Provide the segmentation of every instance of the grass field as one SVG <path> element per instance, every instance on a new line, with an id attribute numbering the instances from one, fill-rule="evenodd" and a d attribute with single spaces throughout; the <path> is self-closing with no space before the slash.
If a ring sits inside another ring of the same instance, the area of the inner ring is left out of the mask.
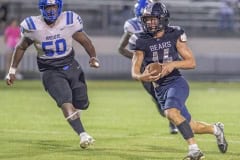
<path id="1" fill-rule="evenodd" d="M 3 160 L 180 160 L 187 154 L 187 146 L 180 135 L 169 135 L 167 120 L 159 116 L 156 108 L 147 94 L 138 82 L 130 81 L 89 81 L 88 84 L 91 103 L 90 108 L 81 114 L 83 122 L 87 131 L 96 139 L 96 144 L 89 149 L 83 150 L 79 148 L 79 139 L 65 121 L 60 110 L 56 107 L 55 103 L 43 89 L 40 81 L 17 81 L 13 87 L 6 87 L 3 80 L 0 85 L 0 159 Z M 207 160 L 240 160 L 240 125 L 239 121 L 240 113 L 240 83 L 202 83 L 190 82 L 191 89 L 189 98 L 187 102 L 188 107 L 194 119 L 213 123 L 221 120 L 225 125 L 225 129 L 226 137 L 229 143 L 229 149 L 228 153 L 224 154 L 219 153 L 216 144 L 214 135 L 195 135 L 200 147 L 205 154 Z"/>

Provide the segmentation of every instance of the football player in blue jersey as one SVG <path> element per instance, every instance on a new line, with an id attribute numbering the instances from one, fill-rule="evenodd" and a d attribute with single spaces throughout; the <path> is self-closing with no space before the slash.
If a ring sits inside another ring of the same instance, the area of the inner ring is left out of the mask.
<path id="1" fill-rule="evenodd" d="M 133 57 L 133 52 L 127 49 L 128 42 L 131 36 L 132 35 L 134 34 L 143 32 L 143 29 L 141 23 L 140 17 L 142 14 L 143 10 L 148 3 L 152 3 L 154 1 L 141 0 L 137 0 L 139 1 L 135 4 L 134 9 L 135 17 L 127 20 L 126 21 L 124 25 L 124 33 L 121 38 L 118 49 L 119 53 L 124 56 L 130 59 Z M 161 108 L 157 102 L 156 95 L 155 97 L 154 89 L 152 83 L 148 82 L 142 82 L 143 86 L 148 93 L 152 96 L 152 99 L 156 105 L 161 115 L 164 116 L 164 114 Z M 178 129 L 176 127 L 173 123 L 169 122 L 170 133 L 172 134 L 176 134 L 178 133 Z M 142 70 L 144 67 L 145 66 L 142 66 Z"/>
<path id="2" fill-rule="evenodd" d="M 94 140 L 85 130 L 80 119 L 79 111 L 88 109 L 89 103 L 87 92 L 87 87 L 84 76 L 84 73 L 78 63 L 74 58 L 74 52 L 72 44 L 73 38 L 84 47 L 90 58 L 89 61 L 89 65 L 94 68 L 99 68 L 99 62 L 96 56 L 95 49 L 91 41 L 83 30 L 83 22 L 80 16 L 71 11 L 62 12 L 63 3 L 62 0 L 39 0 L 38 4 L 41 14 L 38 16 L 31 16 L 22 21 L 21 25 L 21 40 L 16 46 L 14 55 L 12 58 L 12 63 L 7 78 L 6 82 L 8 85 L 12 85 L 15 79 L 16 72 L 18 65 L 22 58 L 26 50 L 33 43 L 37 51 L 37 61 L 40 72 L 42 72 L 42 81 L 45 89 L 56 102 L 58 106 L 62 111 L 66 119 L 75 132 L 80 136 L 80 148 L 86 148 L 94 142 Z"/>
<path id="3" fill-rule="evenodd" d="M 222 123 L 218 122 L 214 124 L 210 124 L 193 120 L 185 104 L 189 94 L 189 88 L 188 83 L 180 73 L 179 69 L 192 69 L 196 67 L 194 56 L 187 44 L 187 37 L 183 29 L 179 27 L 174 27 L 169 25 L 169 19 L 170 15 L 169 12 L 163 3 L 157 2 L 159 3 L 151 3 L 147 5 L 141 17 L 144 32 L 139 34 L 132 35 L 129 41 L 130 49 L 135 50 L 132 61 L 132 77 L 137 80 L 141 81 L 152 82 L 154 86 L 155 93 L 157 100 L 168 119 L 175 124 L 185 140 L 187 142 L 189 150 L 188 155 L 183 159 L 188 160 L 199 160 L 204 158 L 204 155 L 199 148 L 194 138 L 194 134 L 210 134 L 215 135 L 220 152 L 224 153 L 227 151 L 228 145 L 224 136 L 224 126 Z M 144 63 L 146 65 L 155 62 L 162 66 L 162 72 L 156 75 L 155 71 L 149 72 L 147 68 L 141 73 L 141 67 Z"/>

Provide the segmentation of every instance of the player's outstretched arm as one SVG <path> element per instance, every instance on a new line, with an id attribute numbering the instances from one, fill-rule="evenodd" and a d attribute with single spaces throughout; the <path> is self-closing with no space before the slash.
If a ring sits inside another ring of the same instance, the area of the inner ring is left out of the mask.
<path id="1" fill-rule="evenodd" d="M 13 54 L 10 67 L 9 72 L 6 78 L 6 81 L 7 85 L 12 85 L 15 79 L 16 79 L 15 76 L 17 68 L 26 50 L 33 42 L 29 38 L 23 37 L 22 37 L 19 42 L 16 46 Z"/>
<path id="2" fill-rule="evenodd" d="M 96 53 L 95 48 L 85 32 L 77 32 L 73 35 L 73 39 L 80 43 L 84 48 L 90 57 L 89 63 L 91 67 L 97 68 L 100 67 L 99 62 L 99 61 L 96 57 Z"/>
<path id="3" fill-rule="evenodd" d="M 132 35 L 128 32 L 125 32 L 122 36 L 119 43 L 118 50 L 120 54 L 130 59 L 132 59 L 133 56 L 133 52 L 130 51 L 126 48 L 128 44 L 129 40 L 131 36 Z"/>

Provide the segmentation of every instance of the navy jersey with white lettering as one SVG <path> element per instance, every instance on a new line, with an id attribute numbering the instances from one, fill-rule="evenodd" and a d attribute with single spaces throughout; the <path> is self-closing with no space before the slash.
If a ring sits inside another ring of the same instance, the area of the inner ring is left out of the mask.
<path id="1" fill-rule="evenodd" d="M 177 50 L 176 45 L 178 39 L 182 36 L 186 36 L 184 30 L 179 27 L 175 26 L 170 26 L 165 29 L 165 34 L 160 38 L 153 38 L 151 35 L 144 32 L 142 33 L 132 35 L 129 41 L 129 46 L 131 50 L 139 50 L 144 52 L 144 56 L 143 65 L 147 65 L 154 62 L 158 62 L 162 63 L 181 60 L 181 59 Z M 157 83 L 158 83 L 162 85 L 167 84 L 174 79 L 178 78 L 181 74 L 178 69 L 174 69 L 170 74 L 158 80 Z"/>
<path id="2" fill-rule="evenodd" d="M 40 71 L 62 67 L 69 64 L 73 62 L 74 55 L 72 43 L 73 39 L 72 37 L 74 33 L 78 32 L 83 30 L 83 25 L 81 17 L 77 14 L 71 11 L 66 11 L 61 13 L 61 14 L 56 21 L 53 27 L 47 25 L 42 16 L 34 16 L 28 17 L 22 21 L 21 25 L 21 36 L 31 39 L 33 42 L 38 54 L 37 57 L 38 66 Z"/>

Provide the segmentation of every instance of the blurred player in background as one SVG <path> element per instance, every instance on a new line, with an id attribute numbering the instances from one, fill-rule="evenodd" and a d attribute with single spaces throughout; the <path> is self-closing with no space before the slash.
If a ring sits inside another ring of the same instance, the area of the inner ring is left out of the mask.
<path id="1" fill-rule="evenodd" d="M 20 38 L 20 26 L 19 28 L 17 19 L 11 19 L 4 32 L 4 41 L 6 45 L 5 58 L 5 72 L 6 74 L 5 79 L 6 77 L 11 64 L 11 58 L 13 54 L 14 50 L 15 47 Z M 16 78 L 19 80 L 23 79 L 23 75 L 18 72 L 16 74 Z"/>
<path id="2" fill-rule="evenodd" d="M 15 74 L 19 63 L 28 47 L 33 44 L 38 52 L 37 61 L 40 72 L 42 72 L 42 80 L 44 87 L 46 90 L 56 102 L 59 108 L 61 108 L 66 119 L 75 132 L 80 136 L 80 148 L 86 148 L 94 142 L 94 140 L 85 130 L 81 122 L 79 112 L 81 110 L 87 110 L 89 103 L 87 92 L 87 87 L 82 69 L 78 63 L 74 58 L 74 52 L 72 44 L 73 39 L 75 40 L 83 46 L 90 57 L 89 63 L 91 67 L 98 68 L 99 64 L 94 47 L 91 41 L 83 30 L 83 22 L 80 16 L 71 11 L 62 12 L 63 3 L 62 0 L 39 0 L 39 7 L 41 14 L 40 16 L 31 16 L 26 18 L 21 24 L 21 32 L 22 36 L 20 41 L 17 45 L 12 59 L 12 63 L 8 73 L 7 82 L 8 85 L 12 85 L 15 79 Z"/>
<path id="3" fill-rule="evenodd" d="M 134 9 L 135 17 L 127 20 L 126 21 L 124 25 L 124 33 L 121 38 L 119 46 L 119 53 L 126 57 L 130 59 L 132 59 L 133 55 L 133 52 L 127 49 L 128 42 L 130 37 L 134 34 L 143 32 L 140 17 L 142 14 L 144 8 L 148 3 L 152 3 L 159 0 L 137 0 L 139 1 L 135 4 Z M 153 86 L 151 82 L 142 82 L 143 86 L 148 93 L 152 96 L 152 99 L 156 105 L 161 115 L 164 116 L 164 114 L 161 108 L 157 102 L 156 96 L 155 95 Z M 170 133 L 172 134 L 176 134 L 178 133 L 178 129 L 175 126 L 175 125 L 170 122 L 169 123 Z M 143 64 L 142 69 L 143 70 L 145 66 Z"/>
<path id="4" fill-rule="evenodd" d="M 179 131 L 187 142 L 189 150 L 188 155 L 183 159 L 188 160 L 199 160 L 205 157 L 199 148 L 194 138 L 194 134 L 211 134 L 216 136 L 217 144 L 220 152 L 225 153 L 227 150 L 228 145 L 224 136 L 224 125 L 219 122 L 212 125 L 204 122 L 194 121 L 189 113 L 185 104 L 189 94 L 189 87 L 187 82 L 180 73 L 179 69 L 192 69 L 196 67 L 195 59 L 192 52 L 187 45 L 187 37 L 184 31 L 179 26 L 170 26 L 169 23 L 170 14 L 164 4 L 159 2 L 157 3 L 151 3 L 147 5 L 141 17 L 144 32 L 132 35 L 129 41 L 130 48 L 135 51 L 132 62 L 132 77 L 137 80 L 149 82 L 153 82 L 155 93 L 157 100 L 168 119 L 177 126 Z M 146 69 L 142 74 L 141 69 L 142 63 L 147 65 L 154 62 L 160 63 L 158 64 L 162 66 L 162 72 L 154 76 L 155 72 L 154 71 L 150 72 Z"/>

